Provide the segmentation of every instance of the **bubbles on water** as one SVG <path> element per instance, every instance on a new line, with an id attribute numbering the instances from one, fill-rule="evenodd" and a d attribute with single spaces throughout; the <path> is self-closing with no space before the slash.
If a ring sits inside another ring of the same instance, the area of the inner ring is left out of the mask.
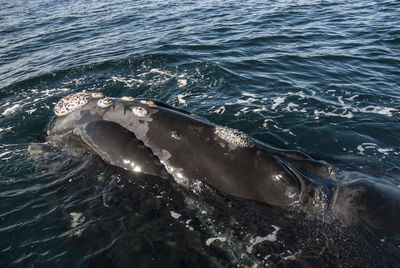
<path id="1" fill-rule="evenodd" d="M 377 144 L 373 143 L 370 143 L 366 142 L 368 143 L 363 143 L 357 146 L 358 154 L 363 155 L 375 155 L 378 153 L 385 155 L 393 154 L 398 155 L 400 154 L 400 147 L 397 151 L 395 148 L 380 148 Z"/>
<path id="2" fill-rule="evenodd" d="M 351 119 L 358 115 L 367 114 L 384 115 L 390 117 L 395 116 L 400 113 L 399 109 L 392 107 L 388 107 L 376 105 L 367 105 L 362 101 L 356 101 L 360 98 L 360 94 L 352 94 L 349 92 L 343 92 L 337 97 L 337 90 L 329 90 L 325 94 L 318 94 L 314 91 L 310 90 L 302 90 L 295 92 L 289 91 L 277 96 L 266 97 L 265 94 L 259 95 L 246 92 L 242 92 L 242 96 L 247 98 L 238 97 L 236 100 L 227 102 L 226 105 L 232 106 L 241 105 L 246 107 L 241 107 L 235 116 L 245 115 L 249 112 L 267 114 L 283 112 L 292 113 L 302 113 L 307 115 L 315 120 L 319 120 L 323 117 L 338 117 Z M 323 110 L 319 109 L 318 106 L 324 106 Z M 254 107 L 255 103 L 258 107 Z"/>
<path id="3" fill-rule="evenodd" d="M 114 83 L 121 83 L 125 84 L 126 87 L 131 88 L 140 87 L 144 82 L 143 80 L 137 79 L 130 77 L 127 78 L 120 75 L 116 75 L 118 76 L 112 76 L 111 79 Z"/>

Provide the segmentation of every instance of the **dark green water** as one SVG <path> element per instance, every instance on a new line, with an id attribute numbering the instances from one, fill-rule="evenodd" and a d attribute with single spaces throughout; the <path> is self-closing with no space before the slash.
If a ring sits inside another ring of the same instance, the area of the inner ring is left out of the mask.
<path id="1" fill-rule="evenodd" d="M 227 200 L 216 193 L 198 194 L 158 180 L 139 178 L 105 164 L 95 157 L 83 153 L 31 145 L 39 142 L 39 136 L 54 116 L 52 108 L 61 97 L 79 91 L 100 91 L 109 96 L 129 96 L 154 98 L 190 111 L 215 123 L 239 129 L 260 140 L 279 148 L 299 150 L 343 169 L 345 179 L 365 177 L 386 182 L 400 189 L 400 3 L 396 1 L 64 1 L 38 1 L 0 1 L 0 266 L 42 267 L 103 266 L 176 266 L 262 267 L 266 265 L 291 266 L 373 266 L 378 265 L 397 266 L 400 253 L 400 235 L 372 229 L 356 222 L 345 222 L 331 214 L 312 217 L 295 212 L 277 212 L 260 205 L 238 200 Z"/>

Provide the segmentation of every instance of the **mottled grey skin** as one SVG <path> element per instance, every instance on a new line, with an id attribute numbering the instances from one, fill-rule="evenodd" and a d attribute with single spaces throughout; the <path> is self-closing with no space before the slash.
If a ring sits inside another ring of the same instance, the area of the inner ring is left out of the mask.
<path id="1" fill-rule="evenodd" d="M 184 184 L 188 181 L 199 181 L 210 185 L 227 194 L 237 197 L 261 202 L 272 206 L 285 207 L 298 205 L 314 211 L 324 210 L 330 207 L 347 211 L 373 226 L 381 227 L 382 223 L 371 219 L 371 213 L 360 212 L 360 204 L 364 201 L 353 198 L 354 194 L 362 199 L 370 191 L 374 192 L 375 186 L 360 184 L 338 185 L 331 167 L 299 152 L 279 150 L 268 146 L 239 132 L 222 129 L 222 136 L 219 132 L 221 128 L 199 119 L 182 110 L 176 109 L 162 102 L 140 99 L 130 100 L 112 99 L 112 104 L 105 108 L 98 105 L 98 99 L 91 97 L 88 103 L 74 110 L 68 114 L 57 117 L 48 130 L 48 141 L 61 142 L 88 147 L 109 163 L 132 171 L 155 175 L 165 178 L 172 177 L 177 181 Z M 399 232 L 397 217 L 395 224 L 384 224 L 382 227 Z M 379 206 L 370 201 L 367 210 L 375 211 Z M 391 209 L 399 208 L 398 196 Z M 334 203 L 330 202 L 334 195 Z"/>

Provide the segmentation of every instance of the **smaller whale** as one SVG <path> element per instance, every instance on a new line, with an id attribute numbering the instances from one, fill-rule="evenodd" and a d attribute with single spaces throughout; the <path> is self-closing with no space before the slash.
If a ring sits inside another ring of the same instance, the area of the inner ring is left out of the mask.
<path id="1" fill-rule="evenodd" d="M 343 182 L 335 176 L 335 168 L 324 162 L 318 161 L 301 152 L 276 149 L 257 140 L 238 130 L 212 124 L 186 111 L 155 100 L 128 97 L 116 98 L 105 97 L 100 93 L 79 92 L 62 98 L 54 107 L 56 118 L 49 126 L 47 140 L 54 143 L 61 143 L 83 147 L 98 155 L 107 163 L 135 172 L 154 175 L 164 179 L 172 179 L 183 185 L 189 186 L 196 182 L 205 183 L 228 195 L 258 202 L 274 207 L 289 208 L 299 208 L 306 211 L 315 212 L 331 209 L 347 217 L 354 217 L 374 227 L 400 232 L 400 220 L 396 212 L 400 207 L 399 191 L 378 183 L 367 180 L 359 180 Z"/>

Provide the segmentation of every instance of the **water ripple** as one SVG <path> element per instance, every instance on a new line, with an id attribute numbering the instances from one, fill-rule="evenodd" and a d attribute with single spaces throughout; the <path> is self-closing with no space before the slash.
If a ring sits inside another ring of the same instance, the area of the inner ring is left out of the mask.
<path id="1" fill-rule="evenodd" d="M 4 1 L 0 10 L 0 185 L 0 233 L 5 239 L 0 240 L 0 266 L 99 266 L 102 260 L 113 261 L 115 265 L 131 264 L 128 256 L 134 256 L 139 264 L 150 267 L 153 256 L 164 258 L 160 265 L 172 265 L 181 256 L 186 256 L 186 265 L 253 266 L 279 263 L 283 265 L 307 264 L 316 254 L 322 254 L 320 265 L 368 266 L 397 264 L 399 238 L 336 223 L 327 216 L 323 221 L 304 218 L 300 215 L 277 215 L 263 208 L 222 198 L 215 192 L 206 201 L 167 185 L 158 185 L 150 179 L 147 183 L 105 165 L 96 158 L 77 151 L 60 150 L 40 143 L 41 133 L 53 117 L 52 107 L 62 96 L 79 91 L 100 91 L 107 95 L 155 98 L 190 111 L 215 123 L 237 128 L 265 142 L 281 148 L 297 149 L 345 168 L 374 175 L 399 186 L 400 78 L 400 26 L 397 22 L 400 15 L 400 1 L 324 1 L 320 0 L 234 1 L 126 1 L 29 1 Z M 177 220 L 171 217 L 171 210 L 182 216 Z M 272 233 L 277 241 L 268 241 Z M 292 217 L 300 217 L 301 221 L 294 221 Z M 183 243 L 190 251 L 179 247 Z M 249 223 L 249 216 L 256 223 Z"/>

